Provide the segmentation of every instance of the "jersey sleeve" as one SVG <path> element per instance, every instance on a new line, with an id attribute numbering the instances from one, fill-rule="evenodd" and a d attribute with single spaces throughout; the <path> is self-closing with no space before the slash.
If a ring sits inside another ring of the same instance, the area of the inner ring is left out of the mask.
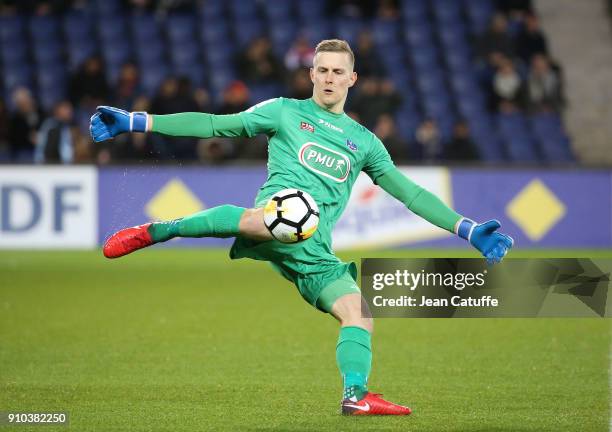
<path id="1" fill-rule="evenodd" d="M 281 121 L 281 115 L 283 103 L 283 98 L 276 98 L 264 101 L 257 104 L 239 114 L 249 137 L 255 136 L 259 134 L 264 134 L 271 136 L 277 132 Z"/>
<path id="2" fill-rule="evenodd" d="M 367 158 L 362 170 L 371 178 L 374 183 L 376 183 L 376 179 L 387 172 L 396 167 L 395 166 L 387 150 L 382 142 L 378 138 L 374 136 L 372 146 L 368 153 Z"/>

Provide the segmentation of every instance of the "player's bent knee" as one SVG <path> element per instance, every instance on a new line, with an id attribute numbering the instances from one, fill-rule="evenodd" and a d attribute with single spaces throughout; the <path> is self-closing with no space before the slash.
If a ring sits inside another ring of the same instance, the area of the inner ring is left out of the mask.
<path id="1" fill-rule="evenodd" d="M 355 316 L 357 317 L 350 318 L 346 320 L 341 321 L 341 326 L 345 327 L 346 326 L 353 326 L 360 327 L 366 329 L 369 333 L 373 333 L 374 325 L 372 317 L 368 318 L 361 316 Z"/>
<path id="2" fill-rule="evenodd" d="M 251 239 L 260 241 L 271 240 L 273 237 L 265 225 L 263 217 L 263 208 L 252 208 L 250 209 L 246 209 L 241 217 L 239 225 L 239 230 L 241 234 Z"/>
<path id="3" fill-rule="evenodd" d="M 364 328 L 371 333 L 373 332 L 373 319 L 367 303 L 361 294 L 354 293 L 356 294 L 348 294 L 339 298 L 334 304 L 332 309 L 332 313 L 340 322 L 342 326 L 356 326 Z"/>
<path id="4" fill-rule="evenodd" d="M 373 332 L 374 328 L 373 319 L 371 318 L 361 318 L 356 320 L 348 321 L 341 323 L 341 326 L 345 327 L 346 326 L 351 326 L 360 327 L 366 329 L 371 335 Z"/>

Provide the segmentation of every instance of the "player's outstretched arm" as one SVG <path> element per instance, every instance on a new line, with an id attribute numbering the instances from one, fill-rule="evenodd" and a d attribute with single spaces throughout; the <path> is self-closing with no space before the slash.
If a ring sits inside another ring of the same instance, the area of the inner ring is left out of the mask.
<path id="1" fill-rule="evenodd" d="M 377 184 L 387 192 L 403 203 L 413 212 L 431 223 L 457 235 L 466 240 L 473 246 L 482 253 L 489 263 L 499 263 L 512 247 L 514 242 L 510 236 L 497 232 L 501 225 L 496 219 L 479 224 L 458 214 L 447 206 L 436 196 L 414 183 L 396 168 L 394 168 L 376 179 Z"/>
<path id="2" fill-rule="evenodd" d="M 100 142 L 113 138 L 121 133 L 134 132 L 154 132 L 174 136 L 185 136 L 203 138 L 208 138 L 216 136 L 223 137 L 234 137 L 247 135 L 243 122 L 238 115 L 219 115 L 190 112 L 165 115 L 154 115 L 143 112 L 129 112 L 118 108 L 107 106 L 99 106 L 96 113 L 90 118 L 90 133 L 94 142 Z"/>

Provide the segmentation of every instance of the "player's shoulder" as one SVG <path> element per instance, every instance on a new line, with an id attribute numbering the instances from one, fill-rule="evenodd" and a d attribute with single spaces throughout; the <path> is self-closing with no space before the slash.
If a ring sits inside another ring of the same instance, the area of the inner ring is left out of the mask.
<path id="1" fill-rule="evenodd" d="M 313 111 L 312 105 L 308 99 L 299 99 L 283 97 L 279 97 L 277 102 L 279 110 L 285 115 L 302 115 L 305 113 L 312 113 Z"/>
<path id="2" fill-rule="evenodd" d="M 345 117 L 346 121 L 348 124 L 354 131 L 365 134 L 369 134 L 374 135 L 371 131 L 347 114 Z"/>
<path id="3" fill-rule="evenodd" d="M 366 127 L 357 121 L 350 117 L 351 116 L 346 115 L 346 121 L 348 125 L 352 132 L 360 136 L 363 142 L 364 139 L 373 142 L 379 140 L 377 136 L 371 131 Z"/>
<path id="4" fill-rule="evenodd" d="M 300 99 L 281 97 L 283 105 L 283 109 L 284 108 L 292 109 L 290 108 L 302 110 L 310 105 L 308 99 Z"/>
<path id="5" fill-rule="evenodd" d="M 266 109 L 270 108 L 274 109 L 283 106 L 283 97 L 276 97 L 278 98 L 273 98 L 261 101 L 252 106 L 243 112 L 247 113 L 251 113 L 260 110 L 265 107 Z"/>
<path id="6" fill-rule="evenodd" d="M 304 100 L 282 97 L 278 97 L 266 100 L 265 100 L 253 106 L 252 109 L 256 109 L 267 105 L 271 108 L 279 109 L 284 110 L 303 110 L 308 107 L 308 100 Z"/>

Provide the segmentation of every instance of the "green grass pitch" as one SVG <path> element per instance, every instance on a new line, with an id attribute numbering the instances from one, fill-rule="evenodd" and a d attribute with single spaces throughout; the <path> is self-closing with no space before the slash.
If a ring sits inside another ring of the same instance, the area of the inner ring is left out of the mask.
<path id="1" fill-rule="evenodd" d="M 346 418 L 338 415 L 341 385 L 335 362 L 337 322 L 307 305 L 292 287 L 264 263 L 246 260 L 230 261 L 225 250 L 150 249 L 113 262 L 103 258 L 99 252 L 0 252 L 0 411 L 69 411 L 70 427 L 0 427 L 1 430 L 148 431 L 392 431 L 607 431 L 609 427 L 609 379 L 610 321 L 602 319 L 379 319 L 376 323 L 371 389 L 413 408 L 414 415 L 404 418 Z M 461 256 L 465 251 L 423 251 L 357 252 L 340 255 L 346 259 L 379 256 Z M 612 251 L 513 252 L 513 256 L 585 256 L 612 257 Z"/>

